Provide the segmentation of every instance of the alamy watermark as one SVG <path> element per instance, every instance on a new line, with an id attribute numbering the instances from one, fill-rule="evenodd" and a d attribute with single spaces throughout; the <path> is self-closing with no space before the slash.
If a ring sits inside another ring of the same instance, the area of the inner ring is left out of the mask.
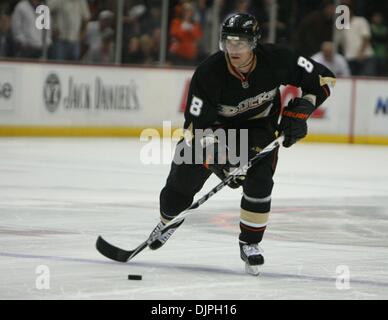
<path id="1" fill-rule="evenodd" d="M 335 10 L 337 17 L 335 21 L 335 25 L 338 30 L 350 29 L 350 10 L 348 6 L 344 5 L 338 5 Z M 36 19 L 35 24 L 37 29 L 42 30 L 44 29 L 49 30 L 51 21 L 50 18 L 50 8 L 46 5 L 39 5 L 35 11 L 38 16 Z"/>
<path id="2" fill-rule="evenodd" d="M 349 290 L 350 288 L 350 270 L 348 266 L 344 265 L 339 265 L 338 267 L 337 265 L 336 272 L 337 275 L 336 280 L 336 288 L 339 290 Z"/>
<path id="3" fill-rule="evenodd" d="M 336 19 L 335 23 L 336 27 L 338 30 L 342 30 L 346 29 L 349 30 L 350 28 L 350 10 L 348 6 L 344 5 L 340 5 L 336 7 L 336 14 L 339 15 Z"/>
<path id="4" fill-rule="evenodd" d="M 146 144 L 140 150 L 140 161 L 144 164 L 170 164 L 172 160 L 176 164 L 215 164 L 213 163 L 222 164 L 229 163 L 234 166 L 242 166 L 247 163 L 249 159 L 248 150 L 248 129 L 218 129 L 214 130 L 210 129 L 197 129 L 193 132 L 185 131 L 179 129 L 172 131 L 171 121 L 163 121 L 163 132 L 162 137 L 157 129 L 149 129 L 143 130 L 140 136 L 140 141 Z"/>
<path id="5" fill-rule="evenodd" d="M 36 277 L 35 284 L 37 290 L 49 290 L 50 288 L 50 270 L 48 266 L 44 265 L 40 265 L 36 267 L 35 272 L 38 276 Z"/>
<path id="6" fill-rule="evenodd" d="M 39 5 L 36 9 L 35 11 L 38 16 L 35 21 L 35 25 L 37 29 L 41 30 L 46 29 L 44 30 L 49 30 L 51 26 L 50 11 L 49 7 L 45 5 Z"/>

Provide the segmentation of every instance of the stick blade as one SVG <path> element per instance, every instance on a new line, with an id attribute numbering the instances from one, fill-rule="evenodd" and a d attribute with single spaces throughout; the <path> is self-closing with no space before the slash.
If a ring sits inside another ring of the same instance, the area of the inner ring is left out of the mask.
<path id="1" fill-rule="evenodd" d="M 96 247 L 99 252 L 106 257 L 112 260 L 124 263 L 128 261 L 129 257 L 132 255 L 132 251 L 127 251 L 114 246 L 106 241 L 100 236 L 99 236 L 96 242 Z"/>

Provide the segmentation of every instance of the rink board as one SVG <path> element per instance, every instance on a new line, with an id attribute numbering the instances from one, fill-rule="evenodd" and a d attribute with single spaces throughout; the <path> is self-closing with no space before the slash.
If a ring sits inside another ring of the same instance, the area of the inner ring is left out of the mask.
<path id="1" fill-rule="evenodd" d="M 163 127 L 163 122 L 167 121 L 172 128 L 180 128 L 183 123 L 183 114 L 189 85 L 193 70 L 182 69 L 91 66 L 33 63 L 20 62 L 16 63 L 0 62 L 0 136 L 139 136 L 145 128 L 155 128 L 161 134 Z M 305 141 L 388 144 L 388 127 L 386 123 L 388 116 L 388 81 L 375 79 L 338 79 L 336 87 L 332 95 L 318 110 L 309 121 L 309 136 Z M 281 88 L 285 100 L 298 94 L 298 90 L 294 88 Z"/>

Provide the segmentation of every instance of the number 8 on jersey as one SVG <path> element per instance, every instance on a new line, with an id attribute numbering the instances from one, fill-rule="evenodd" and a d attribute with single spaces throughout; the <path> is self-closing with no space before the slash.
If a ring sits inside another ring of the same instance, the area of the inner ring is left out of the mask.
<path id="1" fill-rule="evenodd" d="M 203 101 L 199 98 L 195 96 L 193 96 L 190 108 L 190 113 L 194 116 L 198 117 L 200 116 L 203 104 Z"/>

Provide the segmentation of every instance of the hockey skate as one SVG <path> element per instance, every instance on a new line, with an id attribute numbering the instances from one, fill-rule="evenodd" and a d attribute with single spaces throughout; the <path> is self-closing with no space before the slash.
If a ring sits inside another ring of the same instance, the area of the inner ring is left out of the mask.
<path id="1" fill-rule="evenodd" d="M 149 248 L 152 250 L 156 250 L 158 249 L 165 244 L 165 243 L 172 235 L 176 230 L 183 222 L 185 220 L 182 220 L 181 222 L 175 223 L 166 229 L 156 238 L 153 242 L 149 244 Z M 165 225 L 161 220 L 151 233 L 150 237 L 151 237 L 160 231 Z"/>
<path id="2" fill-rule="evenodd" d="M 248 274 L 255 275 L 255 276 L 259 275 L 261 267 L 264 263 L 263 251 L 259 245 L 257 244 L 250 244 L 243 242 L 240 241 L 239 246 L 240 244 L 240 254 L 241 258 L 245 263 L 245 270 Z"/>

